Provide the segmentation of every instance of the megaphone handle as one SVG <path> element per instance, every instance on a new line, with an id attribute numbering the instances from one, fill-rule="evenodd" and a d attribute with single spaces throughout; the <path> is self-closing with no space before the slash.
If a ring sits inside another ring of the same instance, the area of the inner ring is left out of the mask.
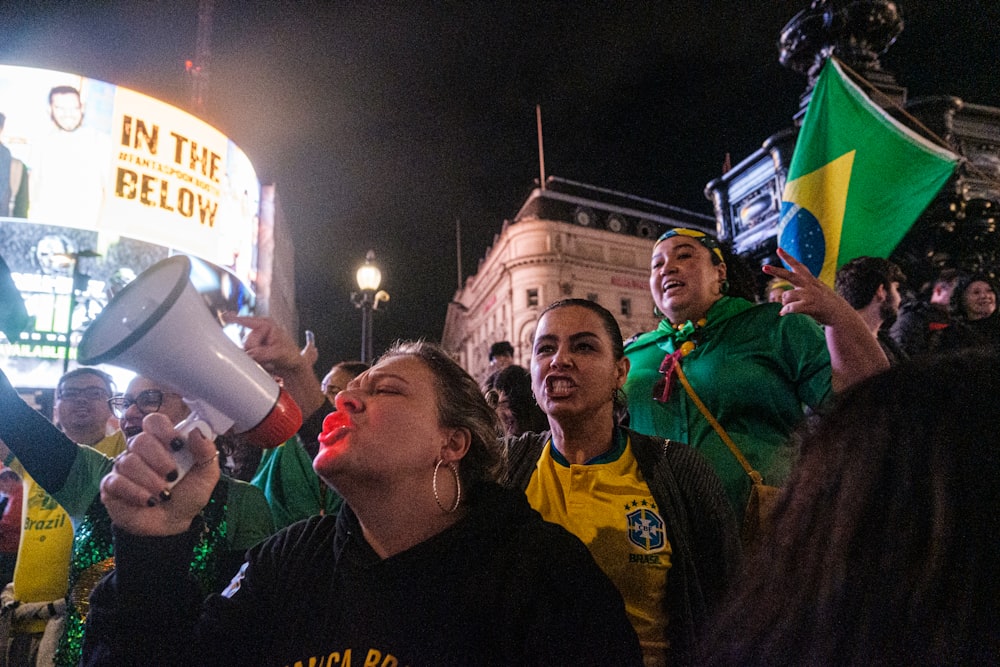
<path id="1" fill-rule="evenodd" d="M 187 437 L 197 428 L 205 438 L 214 441 L 216 435 L 207 422 L 194 413 L 192 413 L 174 427 L 181 434 L 175 441 L 182 445 L 175 450 L 172 442 L 171 451 L 177 465 L 177 478 L 168 485 L 168 489 L 173 488 L 187 473 L 193 466 L 195 462 L 187 444 Z"/>

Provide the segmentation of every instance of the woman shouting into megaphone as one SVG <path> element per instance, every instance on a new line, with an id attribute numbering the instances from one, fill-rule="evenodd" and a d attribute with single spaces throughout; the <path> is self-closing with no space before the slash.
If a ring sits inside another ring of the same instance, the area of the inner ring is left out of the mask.
<path id="1" fill-rule="evenodd" d="M 83 665 L 226 665 L 333 664 L 444 665 L 641 664 L 639 646 L 620 595 L 580 541 L 562 528 L 543 521 L 519 491 L 501 489 L 494 481 L 502 464 L 496 414 L 481 395 L 477 383 L 436 345 L 420 342 L 397 344 L 335 397 L 336 411 L 326 417 L 314 469 L 345 498 L 339 516 L 318 516 L 296 523 L 251 549 L 238 573 L 224 592 L 203 601 L 184 566 L 202 529 L 201 512 L 218 474 L 213 447 L 194 432 L 186 445 L 196 463 L 165 501 L 157 494 L 175 468 L 169 445 L 177 435 L 168 420 L 147 417 L 146 428 L 102 483 L 102 497 L 113 522 L 118 570 L 99 585 L 91 599 Z"/>

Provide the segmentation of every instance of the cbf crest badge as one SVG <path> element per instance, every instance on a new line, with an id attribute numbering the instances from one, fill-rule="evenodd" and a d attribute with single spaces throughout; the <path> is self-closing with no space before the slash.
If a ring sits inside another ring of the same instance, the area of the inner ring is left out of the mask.
<path id="1" fill-rule="evenodd" d="M 628 530 L 627 532 L 629 541 L 636 546 L 648 552 L 656 551 L 663 548 L 666 543 L 666 534 L 664 521 L 656 511 L 655 505 L 651 506 L 639 507 L 626 514 Z"/>

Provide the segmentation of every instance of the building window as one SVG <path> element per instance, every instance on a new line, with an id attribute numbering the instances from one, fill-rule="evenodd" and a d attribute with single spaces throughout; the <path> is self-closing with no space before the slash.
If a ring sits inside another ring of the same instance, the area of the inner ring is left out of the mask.
<path id="1" fill-rule="evenodd" d="M 629 317 L 631 314 L 631 298 L 620 298 L 620 311 L 622 316 Z"/>
<path id="2" fill-rule="evenodd" d="M 588 293 L 587 296 L 587 300 L 593 301 L 594 302 L 598 302 L 598 294 L 596 293 Z"/>
<path id="3" fill-rule="evenodd" d="M 539 296 L 537 287 L 531 289 L 527 289 L 526 293 L 527 297 L 527 305 L 530 307 L 537 307 L 539 304 Z"/>

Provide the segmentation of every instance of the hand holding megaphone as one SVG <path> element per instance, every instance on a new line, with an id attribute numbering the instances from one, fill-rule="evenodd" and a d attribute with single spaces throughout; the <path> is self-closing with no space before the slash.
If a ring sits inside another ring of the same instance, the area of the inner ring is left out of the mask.
<path id="1" fill-rule="evenodd" d="M 117 457 L 112 470 L 101 482 L 101 498 L 114 524 L 135 535 L 152 536 L 176 535 L 187 531 L 193 520 L 208 503 L 220 475 L 215 444 L 196 431 L 186 438 L 184 450 L 196 461 L 181 482 L 171 445 L 181 435 L 164 415 L 153 413 L 143 420 L 144 431 L 131 440 L 127 451 Z"/>

